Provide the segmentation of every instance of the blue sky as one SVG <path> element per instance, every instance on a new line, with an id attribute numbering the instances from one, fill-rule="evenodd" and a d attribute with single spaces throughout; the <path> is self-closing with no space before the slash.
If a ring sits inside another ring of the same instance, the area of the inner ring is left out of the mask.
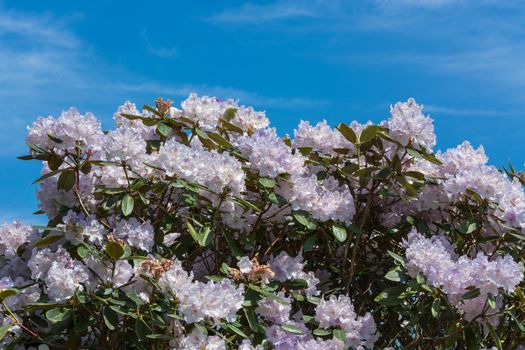
<path id="1" fill-rule="evenodd" d="M 521 170 L 525 161 L 525 111 L 525 7 L 520 0 L 311 0 L 242 2 L 238 1 L 162 1 L 140 2 L 118 1 L 0 1 L 0 194 L 0 221 L 19 218 L 32 222 L 42 221 L 30 214 L 37 209 L 32 182 L 38 175 L 40 164 L 15 160 L 17 155 L 25 154 L 24 138 L 26 126 L 39 116 L 56 115 L 73 105 L 82 112 L 91 111 L 102 120 L 105 128 L 111 128 L 113 111 L 128 98 L 139 105 L 152 102 L 158 95 L 178 102 L 191 92 L 239 99 L 241 103 L 265 110 L 281 134 L 291 133 L 300 119 L 315 121 L 325 118 L 332 124 L 355 119 L 377 121 L 387 117 L 390 104 L 413 96 L 434 119 L 440 149 L 448 148 L 468 139 L 475 145 L 483 144 L 492 164 L 500 166 L 510 160 Z"/>

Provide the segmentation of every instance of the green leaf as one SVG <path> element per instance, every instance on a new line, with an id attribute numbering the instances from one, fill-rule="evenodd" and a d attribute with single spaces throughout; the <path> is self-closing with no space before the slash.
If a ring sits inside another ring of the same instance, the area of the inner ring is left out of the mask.
<path id="1" fill-rule="evenodd" d="M 34 247 L 43 247 L 51 244 L 59 240 L 65 236 L 58 234 L 50 234 L 52 235 L 48 235 L 42 239 L 34 243 Z"/>
<path id="2" fill-rule="evenodd" d="M 80 169 L 82 173 L 87 174 L 91 171 L 92 167 L 92 163 L 90 161 L 86 161 L 81 167 Z"/>
<path id="3" fill-rule="evenodd" d="M 258 207 L 251 203 L 241 198 L 235 197 L 234 199 L 238 204 L 247 209 L 249 208 L 253 210 L 255 212 L 259 212 L 261 211 Z"/>
<path id="4" fill-rule="evenodd" d="M 329 330 L 320 328 L 318 328 L 314 330 L 313 333 L 315 336 L 324 337 L 332 334 L 333 333 Z"/>
<path id="5" fill-rule="evenodd" d="M 221 146 L 227 148 L 233 148 L 233 145 L 225 138 L 222 135 L 214 133 L 208 132 L 208 137 Z"/>
<path id="6" fill-rule="evenodd" d="M 238 335 L 244 338 L 248 338 L 248 336 L 241 330 L 236 326 L 232 324 L 226 324 L 224 323 L 220 325 L 222 328 L 229 329 Z"/>
<path id="7" fill-rule="evenodd" d="M 378 132 L 378 126 L 376 125 L 370 125 L 362 131 L 359 138 L 360 142 L 361 143 L 365 143 L 373 140 L 376 136 Z"/>
<path id="8" fill-rule="evenodd" d="M 462 234 L 469 234 L 475 231 L 477 227 L 476 221 L 470 220 L 466 222 L 464 222 L 461 224 L 459 229 Z"/>
<path id="9" fill-rule="evenodd" d="M 395 287 L 389 288 L 380 293 L 374 300 L 379 303 L 383 305 L 392 306 L 402 303 L 403 299 L 403 292 L 405 292 L 406 288 L 406 286 L 399 286 Z"/>
<path id="10" fill-rule="evenodd" d="M 496 301 L 493 295 L 489 293 L 487 301 L 489 305 L 492 309 L 496 309 L 497 306 Z"/>
<path id="11" fill-rule="evenodd" d="M 132 213 L 134 206 L 134 200 L 132 196 L 128 194 L 126 194 L 123 198 L 121 203 L 121 207 L 122 213 L 124 216 L 128 216 Z"/>
<path id="12" fill-rule="evenodd" d="M 13 296 L 14 296 L 17 294 L 17 290 L 15 289 L 5 289 L 0 291 L 0 302 L 1 302 L 7 298 Z"/>
<path id="13" fill-rule="evenodd" d="M 334 329 L 333 332 L 334 337 L 339 340 L 344 341 L 346 340 L 346 334 L 343 330 L 339 329 Z"/>
<path id="14" fill-rule="evenodd" d="M 67 309 L 58 308 L 54 308 L 49 310 L 45 313 L 47 319 L 53 323 L 56 323 L 64 321 L 69 319 L 72 315 L 72 314 L 71 310 Z"/>
<path id="15" fill-rule="evenodd" d="M 206 223 L 201 229 L 199 232 L 199 242 L 198 240 L 199 245 L 203 247 L 207 246 L 211 243 L 213 239 L 213 235 L 210 226 Z"/>
<path id="16" fill-rule="evenodd" d="M 64 142 L 60 139 L 56 137 L 50 133 L 47 133 L 48 138 L 54 142 L 58 144 L 60 144 Z"/>
<path id="17" fill-rule="evenodd" d="M 253 308 L 245 307 L 244 310 L 245 315 L 249 325 L 250 329 L 255 332 L 258 332 L 259 325 L 258 324 Z"/>
<path id="18" fill-rule="evenodd" d="M 288 302 L 272 293 L 265 290 L 261 288 L 260 287 L 250 283 L 247 287 L 255 291 L 264 296 L 272 299 L 280 303 L 285 305 L 289 303 Z"/>
<path id="19" fill-rule="evenodd" d="M 12 326 L 13 325 L 8 325 L 0 327 L 0 341 L 4 338 L 9 331 Z"/>
<path id="20" fill-rule="evenodd" d="M 480 294 L 480 289 L 478 288 L 473 288 L 471 289 L 462 295 L 462 299 L 466 300 L 475 298 L 479 296 Z"/>
<path id="21" fill-rule="evenodd" d="M 136 333 L 139 340 L 142 340 L 146 338 L 147 334 L 151 333 L 150 332 L 144 321 L 139 318 L 138 317 L 135 321 L 135 328 L 134 326 L 135 333 Z"/>
<path id="22" fill-rule="evenodd" d="M 401 256 L 389 250 L 388 249 L 388 254 L 403 266 L 405 266 L 405 259 Z"/>
<path id="23" fill-rule="evenodd" d="M 440 298 L 436 298 L 433 302 L 431 308 L 431 312 L 433 317 L 436 318 L 439 316 L 441 304 L 441 300 Z"/>
<path id="24" fill-rule="evenodd" d="M 173 132 L 173 128 L 168 124 L 164 122 L 161 122 L 157 124 L 157 126 L 156 130 L 158 134 L 166 138 L 168 138 Z"/>
<path id="25" fill-rule="evenodd" d="M 306 212 L 295 212 L 293 215 L 293 216 L 297 222 L 298 222 L 304 226 L 311 230 L 315 229 L 317 226 L 313 220 L 312 220 L 308 217 Z"/>
<path id="26" fill-rule="evenodd" d="M 334 223 L 332 226 L 332 231 L 337 241 L 342 243 L 346 241 L 347 237 L 347 232 L 346 228 L 342 225 L 338 223 Z"/>
<path id="27" fill-rule="evenodd" d="M 113 260 L 117 260 L 123 256 L 124 254 L 124 249 L 121 244 L 118 243 L 114 241 L 109 241 L 105 249 L 106 254 L 112 258 Z"/>
<path id="28" fill-rule="evenodd" d="M 146 180 L 142 178 L 141 178 L 134 180 L 131 184 L 130 189 L 133 191 L 138 191 L 146 184 Z"/>
<path id="29" fill-rule="evenodd" d="M 25 155 L 23 156 L 18 156 L 17 159 L 24 160 L 32 160 L 36 158 L 32 155 Z"/>
<path id="30" fill-rule="evenodd" d="M 295 290 L 299 290 L 308 288 L 308 283 L 306 280 L 302 279 L 294 279 L 286 282 L 286 287 L 287 285 L 288 289 Z"/>
<path id="31" fill-rule="evenodd" d="M 187 224 L 188 230 L 195 241 L 196 242 L 200 244 L 199 234 L 198 233 L 190 222 L 187 222 Z"/>
<path id="32" fill-rule="evenodd" d="M 239 244 L 231 235 L 230 233 L 225 230 L 222 230 L 222 232 L 227 241 L 227 242 L 234 257 L 237 258 L 244 256 L 244 253 Z"/>
<path id="33" fill-rule="evenodd" d="M 266 178 L 261 177 L 260 179 L 259 177 L 259 183 L 266 188 L 274 188 L 276 184 L 275 180 L 274 179 Z"/>
<path id="34" fill-rule="evenodd" d="M 525 235 L 524 235 L 520 233 L 512 232 L 508 232 L 509 235 L 519 240 L 525 240 Z"/>
<path id="35" fill-rule="evenodd" d="M 241 134 L 245 133 L 244 132 L 242 129 L 235 125 L 234 125 L 227 120 L 222 118 L 218 120 L 221 122 L 221 127 L 226 130 L 232 131 Z"/>
<path id="36" fill-rule="evenodd" d="M 57 156 L 53 156 L 49 158 L 47 162 L 48 162 L 48 167 L 53 171 L 58 170 L 61 165 L 62 165 L 63 161 L 63 160 L 61 157 Z"/>
<path id="37" fill-rule="evenodd" d="M 198 128 L 195 128 L 195 133 L 200 137 L 204 139 L 209 139 L 209 137 L 207 133 L 207 132 L 204 131 Z"/>
<path id="38" fill-rule="evenodd" d="M 106 307 L 104 310 L 103 317 L 105 325 L 106 323 L 107 328 L 111 330 L 115 330 L 117 327 L 119 322 L 118 315 L 117 313 L 110 308 Z"/>
<path id="39" fill-rule="evenodd" d="M 228 121 L 229 121 L 235 118 L 235 113 L 236 115 L 237 109 L 235 108 L 228 108 L 224 113 L 223 118 Z"/>
<path id="40" fill-rule="evenodd" d="M 409 278 L 408 274 L 399 266 L 398 266 L 393 269 L 385 274 L 385 278 L 388 280 L 396 282 L 403 282 L 408 280 Z"/>
<path id="41" fill-rule="evenodd" d="M 77 253 L 79 256 L 79 257 L 83 259 L 87 257 L 90 253 L 89 249 L 84 245 L 82 244 L 77 247 Z"/>
<path id="42" fill-rule="evenodd" d="M 57 188 L 58 190 L 62 189 L 66 191 L 69 191 L 75 186 L 76 182 L 76 174 L 74 170 L 70 169 L 66 169 L 61 173 L 57 182 Z"/>
<path id="43" fill-rule="evenodd" d="M 357 137 L 355 133 L 352 128 L 351 128 L 347 125 L 341 122 L 337 128 L 337 129 L 347 140 L 354 144 L 357 142 Z"/>
<path id="44" fill-rule="evenodd" d="M 281 196 L 273 192 L 271 192 L 268 196 L 269 201 L 273 204 L 277 205 L 280 207 L 286 204 L 287 202 L 287 200 Z"/>
<path id="45" fill-rule="evenodd" d="M 501 341 L 493 326 L 490 322 L 485 322 L 489 329 L 489 331 L 493 339 L 498 350 L 502 350 L 503 348 Z"/>
<path id="46" fill-rule="evenodd" d="M 310 236 L 304 241 L 303 248 L 305 252 L 312 250 L 314 246 L 317 241 L 317 235 L 315 234 L 313 234 Z"/>
<path id="47" fill-rule="evenodd" d="M 291 324 L 280 324 L 279 326 L 285 331 L 295 335 L 303 335 L 305 334 L 303 330 Z"/>

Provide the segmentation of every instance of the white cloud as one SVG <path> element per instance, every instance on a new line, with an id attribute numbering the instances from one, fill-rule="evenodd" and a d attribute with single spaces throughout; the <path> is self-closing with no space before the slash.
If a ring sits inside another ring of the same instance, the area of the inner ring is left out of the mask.
<path id="1" fill-rule="evenodd" d="M 507 111 L 494 110 L 476 109 L 468 109 L 454 108 L 442 106 L 434 105 L 425 105 L 424 108 L 425 112 L 429 112 L 437 116 L 441 115 L 462 116 L 487 117 L 496 117 L 509 116 L 514 114 Z"/>
<path id="2" fill-rule="evenodd" d="M 157 46 L 152 44 L 149 38 L 145 29 L 141 32 L 141 36 L 145 44 L 149 54 L 163 58 L 173 58 L 177 56 L 178 52 L 178 51 L 175 47 L 171 47 Z"/>
<path id="3" fill-rule="evenodd" d="M 313 19 L 336 19 L 344 21 L 352 19 L 360 21 L 365 17 L 378 13 L 382 16 L 386 14 L 411 7 L 432 9 L 442 7 L 448 5 L 455 5 L 467 3 L 473 3 L 473 0 L 275 0 L 275 1 L 263 4 L 248 3 L 238 7 L 233 7 L 206 18 L 211 21 L 219 23 L 256 25 L 265 22 L 279 21 L 283 20 L 300 18 Z M 490 0 L 480 0 L 480 2 L 486 2 Z"/>
<path id="4" fill-rule="evenodd" d="M 250 92 L 232 87 L 220 86 L 196 85 L 191 85 L 183 84 L 179 86 L 168 86 L 157 83 L 140 83 L 136 84 L 128 83 L 111 83 L 108 88 L 129 92 L 150 93 L 155 93 L 167 97 L 187 97 L 190 93 L 194 92 L 222 98 L 232 98 L 238 100 L 242 104 L 253 104 L 262 108 L 269 107 L 284 107 L 288 108 L 305 107 L 317 107 L 327 105 L 329 101 L 322 99 L 314 99 L 299 97 L 274 97 L 264 96 L 254 92 Z"/>
<path id="5" fill-rule="evenodd" d="M 216 14 L 207 19 L 213 22 L 239 24 L 243 23 L 252 24 L 281 20 L 299 18 L 326 18 L 339 17 L 344 14 L 343 7 L 347 1 L 341 0 L 279 0 L 265 4 L 257 4 L 251 3 L 245 4 L 237 8 L 231 8 Z"/>

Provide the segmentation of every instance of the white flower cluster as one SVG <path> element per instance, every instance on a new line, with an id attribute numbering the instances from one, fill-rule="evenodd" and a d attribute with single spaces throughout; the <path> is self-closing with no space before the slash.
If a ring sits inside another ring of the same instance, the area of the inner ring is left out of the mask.
<path id="1" fill-rule="evenodd" d="M 261 176 L 275 177 L 281 174 L 300 174 L 305 171 L 304 166 L 305 158 L 298 154 L 292 154 L 292 150 L 278 137 L 274 128 L 262 129 L 251 136 L 242 137 L 239 141 L 239 147 L 242 152 L 247 155 L 250 163 L 254 168 L 258 170 Z"/>
<path id="2" fill-rule="evenodd" d="M 356 314 L 351 299 L 344 295 L 335 296 L 333 295 L 327 300 L 321 300 L 315 311 L 315 319 L 321 328 L 339 327 L 346 333 L 345 345 L 356 348 L 360 346 L 372 347 L 379 337 L 377 333 L 375 322 L 370 312 L 361 317 Z"/>
<path id="3" fill-rule="evenodd" d="M 244 189 L 244 183 L 245 175 L 242 169 L 242 164 L 235 158 L 227 154 L 208 151 L 203 148 L 195 147 L 188 147 L 172 139 L 165 143 L 158 153 L 155 163 L 159 168 L 166 170 L 166 175 L 171 177 L 178 176 L 183 179 L 197 183 L 206 187 L 214 193 L 219 194 L 227 188 L 235 195 L 239 196 Z"/>
<path id="4" fill-rule="evenodd" d="M 336 130 L 332 129 L 325 120 L 324 120 L 313 126 L 307 121 L 301 121 L 294 133 L 293 146 L 297 148 L 306 147 L 310 147 L 314 150 L 326 153 L 332 153 L 334 148 L 353 148 L 352 144 L 344 138 L 342 134 Z"/>
<path id="5" fill-rule="evenodd" d="M 37 237 L 37 232 L 33 230 L 31 226 L 25 225 L 18 221 L 15 221 L 11 224 L 5 223 L 0 226 L 0 255 L 4 255 L 7 257 L 14 257 L 17 253 L 17 249 L 28 242 L 36 241 Z"/>
<path id="6" fill-rule="evenodd" d="M 315 286 L 319 283 L 319 280 L 312 271 L 308 272 L 303 271 L 305 265 L 302 255 L 300 254 L 295 257 L 289 256 L 285 251 L 281 251 L 277 256 L 270 258 L 269 264 L 272 270 L 275 274 L 274 279 L 278 281 L 284 282 L 288 280 L 301 279 L 305 280 L 309 285 L 305 291 L 306 295 L 318 295 L 319 293 Z"/>
<path id="7" fill-rule="evenodd" d="M 295 176 L 290 180 L 294 182 L 289 186 L 283 186 L 281 194 L 285 198 L 292 204 L 293 209 L 300 210 L 304 210 L 310 212 L 315 219 L 322 221 L 334 220 L 351 223 L 355 213 L 355 209 L 354 200 L 346 185 L 340 185 L 336 179 L 332 177 L 327 178 L 320 184 L 315 175 L 307 176 Z"/>
<path id="8" fill-rule="evenodd" d="M 86 218 L 85 215 L 77 213 L 71 210 L 63 219 L 65 225 L 61 225 L 58 227 L 64 226 L 65 230 L 65 239 L 71 242 L 72 244 L 77 245 L 87 239 L 88 242 L 100 247 L 103 245 L 104 240 L 107 235 L 107 230 L 99 222 L 96 217 L 92 215 Z"/>
<path id="9" fill-rule="evenodd" d="M 150 251 L 154 244 L 154 234 L 152 224 L 148 221 L 143 223 L 139 222 L 136 218 L 131 218 L 128 220 L 123 220 L 117 223 L 115 228 L 114 233 L 116 237 L 123 240 L 129 244 L 130 246 L 138 248 L 146 251 Z"/>
<path id="10" fill-rule="evenodd" d="M 70 110 L 63 112 L 59 118 L 48 117 L 46 118 L 39 118 L 28 130 L 28 134 L 26 140 L 26 144 L 37 146 L 41 148 L 59 151 L 74 149 L 77 144 L 83 147 L 88 147 L 93 150 L 97 150 L 100 144 L 100 140 L 103 136 L 100 123 L 93 114 L 87 113 L 83 117 L 75 108 L 71 108 Z M 59 139 L 59 142 L 52 139 L 54 138 Z"/>
<path id="11" fill-rule="evenodd" d="M 423 106 L 418 105 L 412 97 L 405 103 L 400 102 L 391 107 L 391 117 L 386 123 L 391 136 L 405 146 L 409 144 L 426 148 L 427 150 L 431 150 L 436 143 L 436 137 L 434 133 L 434 127 L 431 118 L 425 117 L 422 113 Z"/>
<path id="12" fill-rule="evenodd" d="M 203 320 L 207 318 L 212 319 L 218 324 L 223 319 L 231 322 L 235 320 L 237 311 L 241 308 L 244 301 L 244 285 L 238 287 L 234 286 L 229 279 L 224 279 L 218 282 L 209 281 L 208 283 L 204 283 L 197 281 L 193 281 L 193 274 L 183 270 L 180 261 L 175 259 L 170 269 L 160 277 L 159 282 L 160 286 L 165 290 L 174 294 L 180 303 L 179 309 L 187 323 L 195 323 Z"/>
<path id="13" fill-rule="evenodd" d="M 446 215 L 446 211 L 465 196 L 468 190 L 473 190 L 483 198 L 495 203 L 497 207 L 490 211 L 493 215 L 505 221 L 508 225 L 519 228 L 525 231 L 525 193 L 518 180 L 511 180 L 504 174 L 499 171 L 496 167 L 487 165 L 487 159 L 482 146 L 475 150 L 468 141 L 443 153 L 437 152 L 436 156 L 444 164 L 441 166 L 417 163 L 412 169 L 419 171 L 426 175 L 436 179 L 436 185 L 426 186 L 415 201 L 401 203 L 393 209 L 389 215 L 394 215 L 398 219 L 403 215 L 426 211 L 429 217 L 435 221 L 442 221 Z"/>
<path id="14" fill-rule="evenodd" d="M 266 117 L 264 112 L 260 112 L 254 111 L 252 107 L 239 106 L 234 100 L 229 99 L 224 101 L 214 97 L 204 96 L 200 97 L 195 94 L 190 94 L 189 98 L 181 103 L 182 111 L 184 115 L 198 122 L 199 126 L 205 130 L 214 130 L 218 124 L 220 118 L 224 118 L 224 113 L 229 109 L 236 109 L 235 117 L 229 121 L 233 124 L 250 133 L 256 130 L 264 128 L 269 125 L 269 121 Z"/>
<path id="15" fill-rule="evenodd" d="M 31 271 L 32 277 L 36 280 L 42 280 L 45 284 L 45 292 L 51 300 L 59 303 L 67 301 L 74 294 L 77 289 L 84 290 L 84 285 L 89 283 L 89 275 L 87 267 L 79 261 L 74 259 L 60 246 L 54 253 L 48 248 L 40 250 L 34 250 L 31 258 L 27 264 Z"/>
<path id="16" fill-rule="evenodd" d="M 510 294 L 515 288 L 524 279 L 524 268 L 520 263 L 516 263 L 509 255 L 491 259 L 481 252 L 473 259 L 466 256 L 457 257 L 454 253 L 452 245 L 442 236 L 434 236 L 430 238 L 426 238 L 416 231 L 412 231 L 405 242 L 406 250 L 407 268 L 410 275 L 415 276 L 420 272 L 426 277 L 429 284 L 443 290 L 447 295 L 452 304 L 464 311 L 466 320 L 472 320 L 482 312 L 489 294 L 496 298 L 500 293 L 499 288 Z M 479 288 L 480 295 L 474 298 L 463 300 L 462 297 L 470 288 Z"/>

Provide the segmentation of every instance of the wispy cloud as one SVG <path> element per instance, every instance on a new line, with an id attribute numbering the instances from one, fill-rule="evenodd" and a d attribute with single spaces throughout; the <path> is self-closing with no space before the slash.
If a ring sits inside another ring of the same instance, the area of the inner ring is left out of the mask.
<path id="1" fill-rule="evenodd" d="M 473 2 L 472 0 L 276 0 L 264 4 L 248 3 L 238 7 L 233 7 L 222 11 L 207 18 L 210 21 L 219 23 L 236 24 L 247 24 L 256 25 L 262 22 L 280 21 L 291 19 L 337 19 L 343 21 L 348 20 L 355 16 L 367 16 L 378 11 L 384 14 L 410 7 L 433 9 L 449 5 L 458 5 L 466 3 Z"/>
<path id="2" fill-rule="evenodd" d="M 174 47 L 169 47 L 153 45 L 148 35 L 147 36 L 147 31 L 144 29 L 141 33 L 141 37 L 143 40 L 150 55 L 157 56 L 163 58 L 172 58 L 177 57 L 178 53 L 178 50 Z"/>
<path id="3" fill-rule="evenodd" d="M 425 105 L 424 108 L 425 112 L 435 113 L 437 115 L 463 116 L 486 117 L 500 117 L 514 115 L 516 114 L 506 111 L 495 110 L 475 109 L 470 109 L 454 108 L 436 105 Z"/>
<path id="4" fill-rule="evenodd" d="M 292 18 L 311 17 L 316 18 L 321 14 L 316 10 L 324 2 L 319 0 L 310 2 L 299 0 L 296 1 L 287 0 L 283 1 L 278 1 L 262 5 L 249 3 L 237 8 L 227 9 L 208 18 L 210 21 L 222 23 L 258 23 Z"/>
<path id="5" fill-rule="evenodd" d="M 240 103 L 257 105 L 263 107 L 279 107 L 283 108 L 310 107 L 318 107 L 327 105 L 329 102 L 324 99 L 314 99 L 302 97 L 272 97 L 231 87 L 222 86 L 192 85 L 182 84 L 178 86 L 167 86 L 163 84 L 150 82 L 151 83 L 111 83 L 106 87 L 121 91 L 145 93 L 154 93 L 168 97 L 185 97 L 193 92 L 204 95 L 216 96 L 222 98 L 231 98 L 238 99 Z"/>

